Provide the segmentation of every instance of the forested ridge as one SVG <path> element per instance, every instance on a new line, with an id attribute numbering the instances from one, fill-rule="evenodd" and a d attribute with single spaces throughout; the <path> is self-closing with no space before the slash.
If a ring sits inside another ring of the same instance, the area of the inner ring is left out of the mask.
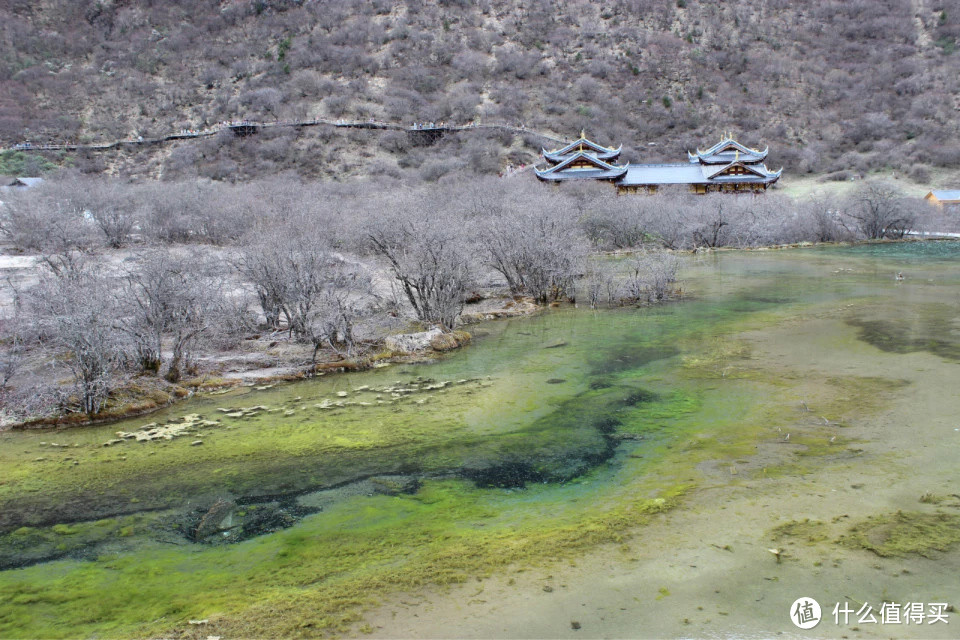
<path id="1" fill-rule="evenodd" d="M 960 96 L 956 47 L 960 24 L 959 0 L 825 0 L 812 3 L 789 0 L 749 0 L 733 3 L 680 0 L 612 0 L 608 2 L 425 2 L 271 0 L 209 1 L 11 0 L 0 5 L 0 147 L 23 141 L 95 141 L 154 136 L 238 118 L 264 120 L 314 118 L 374 119 L 393 122 L 502 122 L 572 138 L 581 129 L 604 144 L 624 144 L 624 158 L 633 161 L 681 161 L 685 150 L 713 143 L 721 131 L 731 130 L 747 144 L 771 146 L 770 164 L 797 175 L 894 169 L 923 180 L 928 169 L 960 165 L 957 118 Z M 171 179 L 198 177 L 233 180 L 294 171 L 307 178 L 368 175 L 431 181 L 455 174 L 488 174 L 535 160 L 540 140 L 494 131 L 451 135 L 428 147 L 402 132 L 340 132 L 325 127 L 306 130 L 278 129 L 247 138 L 225 135 L 135 151 L 77 153 L 50 159 L 94 174 L 105 171 Z"/>

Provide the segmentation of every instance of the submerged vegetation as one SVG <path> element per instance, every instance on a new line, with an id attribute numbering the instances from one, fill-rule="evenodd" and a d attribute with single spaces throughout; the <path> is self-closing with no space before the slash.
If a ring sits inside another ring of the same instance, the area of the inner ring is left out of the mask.
<path id="1" fill-rule="evenodd" d="M 906 512 L 900 511 L 895 513 L 874 516 L 852 526 L 847 533 L 839 539 L 840 544 L 853 548 L 860 548 L 868 550 L 882 557 L 915 554 L 931 558 L 934 552 L 945 552 L 960 544 L 960 514 Z"/>
<path id="2" fill-rule="evenodd" d="M 80 430 L 6 432 L 0 448 L 0 636 L 141 636 L 192 632 L 188 620 L 208 620 L 202 634 L 284 637 L 347 632 L 382 595 L 464 582 L 570 559 L 599 545 L 613 543 L 627 562 L 638 555 L 636 538 L 651 517 L 698 499 L 699 489 L 769 482 L 836 464 L 877 459 L 846 434 L 849 425 L 866 420 L 909 388 L 906 380 L 841 371 L 810 377 L 796 359 L 768 360 L 756 336 L 804 318 L 831 317 L 843 353 L 870 348 L 845 324 L 837 302 L 886 295 L 888 285 L 857 274 L 826 288 L 810 286 L 803 267 L 822 258 L 811 250 L 802 260 L 791 254 L 727 254 L 686 276 L 687 303 L 634 310 L 553 309 L 535 317 L 474 325 L 472 346 L 431 364 L 406 364 L 264 388 L 239 387 L 195 397 L 150 417 Z M 955 545 L 953 516 L 908 516 L 859 523 L 847 535 L 857 546 L 885 553 L 926 553 Z M 824 544 L 825 527 L 814 518 L 779 524 L 776 540 Z M 768 280 L 789 272 L 796 285 L 791 296 L 766 296 Z M 727 278 L 733 265 L 753 281 Z"/>

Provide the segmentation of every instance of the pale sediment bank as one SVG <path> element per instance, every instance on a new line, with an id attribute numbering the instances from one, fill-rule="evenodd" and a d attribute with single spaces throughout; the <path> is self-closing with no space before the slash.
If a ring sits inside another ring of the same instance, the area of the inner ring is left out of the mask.
<path id="1" fill-rule="evenodd" d="M 952 638 L 957 613 L 948 614 L 951 624 L 882 624 L 833 622 L 833 607 L 848 601 L 855 611 L 868 602 L 878 620 L 882 602 L 960 603 L 956 577 L 960 567 L 959 550 L 885 557 L 837 542 L 853 526 L 875 515 L 899 512 L 960 514 L 960 499 L 932 504 L 921 496 L 954 494 L 960 486 L 960 399 L 955 393 L 957 364 L 927 353 L 887 354 L 856 340 L 855 331 L 827 312 L 817 317 L 740 336 L 752 346 L 752 360 L 802 381 L 782 400 L 794 403 L 803 395 L 804 380 L 819 381 L 846 371 L 869 377 L 896 376 L 907 382 L 905 391 L 882 399 L 885 408 L 871 416 L 867 411 L 836 429 L 855 445 L 856 455 L 825 456 L 797 474 L 781 475 L 712 472 L 683 505 L 635 531 L 626 544 L 605 546 L 575 559 L 509 570 L 493 577 L 442 590 L 432 589 L 392 597 L 366 618 L 374 637 L 461 638 L 518 638 L 599 637 L 648 638 L 706 637 L 721 638 L 817 637 Z M 813 632 L 804 632 L 791 624 L 787 610 L 801 595 L 817 599 L 824 618 Z M 810 519 L 815 535 L 776 535 L 775 527 Z M 779 564 L 770 549 L 783 549 Z"/>

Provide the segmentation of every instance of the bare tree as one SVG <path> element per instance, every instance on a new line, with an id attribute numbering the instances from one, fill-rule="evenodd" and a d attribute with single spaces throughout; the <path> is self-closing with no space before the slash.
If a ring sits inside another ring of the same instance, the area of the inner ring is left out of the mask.
<path id="1" fill-rule="evenodd" d="M 796 215 L 804 222 L 799 235 L 801 240 L 808 240 L 814 242 L 834 242 L 852 238 L 851 233 L 844 225 L 838 203 L 832 203 L 821 197 L 815 197 L 797 204 L 796 209 Z"/>
<path id="2" fill-rule="evenodd" d="M 630 273 L 624 288 L 631 300 L 640 300 L 644 298 L 650 302 L 658 302 L 663 300 L 667 295 L 676 279 L 676 275 L 679 268 L 679 260 L 674 254 L 662 251 L 642 251 L 634 255 L 629 262 Z"/>
<path id="3" fill-rule="evenodd" d="M 313 359 L 325 344 L 344 356 L 353 355 L 356 344 L 353 333 L 353 324 L 366 309 L 372 297 L 370 279 L 361 265 L 349 263 L 331 248 L 332 234 L 328 225 L 319 224 L 317 207 L 308 198 L 277 198 L 267 203 L 259 224 L 245 240 L 236 262 L 236 267 L 244 279 L 253 285 L 267 325 L 279 329 L 282 320 L 293 338 L 313 344 Z"/>
<path id="4" fill-rule="evenodd" d="M 650 198 L 638 197 L 625 198 L 617 196 L 615 190 L 611 189 L 608 184 L 586 181 L 591 184 L 572 184 L 564 193 L 568 202 L 566 209 L 575 211 L 575 216 L 587 236 L 596 247 L 606 250 L 639 247 L 649 238 L 646 226 L 650 216 L 646 211 L 650 204 Z"/>
<path id="5" fill-rule="evenodd" d="M 340 262 L 330 253 L 329 244 L 315 223 L 301 209 L 285 210 L 268 213 L 242 246 L 237 264 L 240 273 L 253 285 L 268 326 L 277 329 L 282 318 L 289 332 L 299 338 L 305 337 L 307 319 L 320 293 L 325 289 L 330 271 Z"/>
<path id="6" fill-rule="evenodd" d="M 128 243 L 138 225 L 136 191 L 128 185 L 124 185 L 115 181 L 93 180 L 77 180 L 74 185 L 80 192 L 77 199 L 85 215 L 91 217 L 103 234 L 108 245 L 113 248 L 119 248 Z"/>
<path id="7" fill-rule="evenodd" d="M 274 330 L 279 328 L 286 298 L 286 286 L 284 270 L 284 264 L 287 254 L 275 235 L 257 234 L 241 247 L 235 266 L 240 273 L 254 288 L 267 327 Z"/>
<path id="8" fill-rule="evenodd" d="M 725 213 L 725 207 L 729 206 L 728 202 L 724 201 L 723 196 L 704 196 L 698 211 L 699 215 L 692 231 L 692 238 L 694 246 L 716 247 L 725 246 L 729 237 L 727 228 L 730 226 L 729 215 Z"/>
<path id="9" fill-rule="evenodd" d="M 0 399 L 8 389 L 8 385 L 19 370 L 23 362 L 26 350 L 25 345 L 25 328 L 22 321 L 23 311 L 17 301 L 14 316 L 0 316 Z"/>
<path id="10" fill-rule="evenodd" d="M 866 183 L 856 190 L 848 200 L 844 212 L 850 226 L 861 235 L 869 239 L 896 238 L 903 237 L 904 233 L 912 228 L 915 221 L 915 209 L 910 205 L 902 192 L 898 187 L 882 182 Z"/>
<path id="11" fill-rule="evenodd" d="M 465 292 L 471 280 L 470 252 L 453 220 L 445 220 L 441 210 L 433 209 L 426 216 L 420 209 L 409 209 L 403 213 L 383 218 L 372 223 L 367 233 L 371 248 L 375 254 L 385 259 L 393 276 L 398 283 L 419 320 L 439 325 L 445 329 L 452 329 L 463 308 Z"/>
<path id="12" fill-rule="evenodd" d="M 116 381 L 121 350 L 120 341 L 109 320 L 112 316 L 112 299 L 107 282 L 100 273 L 89 269 L 81 272 L 73 272 L 69 277 L 49 276 L 28 292 L 32 309 L 42 327 L 43 335 L 61 354 L 63 360 L 73 373 L 77 398 L 75 407 L 72 398 L 66 397 L 61 400 L 65 409 L 77 408 L 90 416 L 100 411 Z"/>
<path id="13" fill-rule="evenodd" d="M 638 208 L 637 214 L 644 222 L 645 227 L 654 241 L 669 249 L 684 249 L 693 246 L 690 229 L 692 224 L 690 220 L 698 206 L 693 196 L 677 191 L 666 190 L 650 196 Z"/>
<path id="14" fill-rule="evenodd" d="M 369 310 L 372 291 L 370 278 L 360 270 L 359 266 L 340 262 L 329 270 L 323 287 L 317 294 L 309 312 L 304 319 L 303 328 L 303 335 L 313 346 L 312 360 L 315 361 L 318 352 L 325 344 L 343 357 L 353 357 L 357 346 L 354 334 L 354 324 Z"/>
<path id="15" fill-rule="evenodd" d="M 483 220 L 478 233 L 489 265 L 504 277 L 513 294 L 526 293 L 542 304 L 566 297 L 574 297 L 574 281 L 583 273 L 585 256 L 587 252 L 586 240 L 573 217 L 562 210 L 554 210 L 548 206 L 540 210 L 515 210 Z"/>
<path id="16" fill-rule="evenodd" d="M 21 249 L 37 251 L 42 254 L 42 259 L 53 272 L 72 271 L 81 268 L 86 254 L 98 243 L 96 228 L 85 214 L 81 197 L 83 193 L 72 179 L 66 181 L 45 183 L 39 187 L 14 194 L 0 207 L 0 230 L 4 231 L 15 245 Z"/>
<path id="17" fill-rule="evenodd" d="M 619 288 L 617 274 L 618 269 L 616 263 L 608 259 L 593 259 L 587 261 L 585 273 L 581 281 L 582 289 L 591 308 L 595 309 L 604 304 L 609 304 L 617 298 Z"/>
<path id="18" fill-rule="evenodd" d="M 152 250 L 141 256 L 136 267 L 126 273 L 118 303 L 122 311 L 119 316 L 119 328 L 131 338 L 133 359 L 142 371 L 159 372 L 163 364 L 163 350 L 165 343 L 169 343 L 171 354 L 166 376 L 171 381 L 179 380 L 188 361 L 191 350 L 199 336 L 209 327 L 211 311 L 215 305 L 219 288 L 213 283 L 202 258 L 193 252 L 177 252 L 162 250 Z"/>

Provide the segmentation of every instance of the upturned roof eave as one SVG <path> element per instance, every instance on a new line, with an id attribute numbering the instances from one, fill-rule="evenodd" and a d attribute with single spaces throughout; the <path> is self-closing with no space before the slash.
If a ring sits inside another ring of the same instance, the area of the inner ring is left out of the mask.
<path id="1" fill-rule="evenodd" d="M 599 159 L 593 155 L 582 151 L 578 151 L 558 164 L 542 171 L 544 174 L 562 171 L 578 160 L 583 160 L 601 170 L 607 171 L 626 170 L 626 166 L 616 165 L 607 163 Z"/>
<path id="2" fill-rule="evenodd" d="M 616 149 L 602 146 L 584 137 L 581 137 L 558 149 L 548 150 L 542 147 L 542 152 L 545 157 L 549 155 L 566 155 L 579 146 L 586 146 L 597 152 L 597 154 L 603 154 L 616 153 L 618 156 L 622 148 L 622 144 Z"/>
<path id="3" fill-rule="evenodd" d="M 544 158 L 553 162 L 561 162 L 569 158 L 580 151 L 572 153 L 551 152 L 544 150 L 542 152 Z M 588 154 L 600 160 L 614 160 L 618 158 L 621 152 L 622 144 L 619 148 L 605 152 Z"/>

